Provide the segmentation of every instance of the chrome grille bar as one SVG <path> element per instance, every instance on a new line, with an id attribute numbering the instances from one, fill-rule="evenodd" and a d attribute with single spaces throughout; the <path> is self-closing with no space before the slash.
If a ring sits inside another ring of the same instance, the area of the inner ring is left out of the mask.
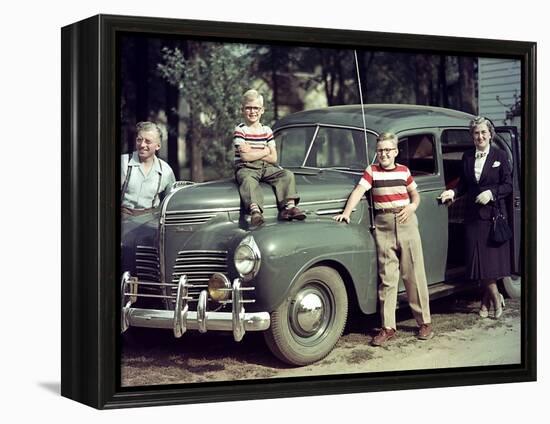
<path id="1" fill-rule="evenodd" d="M 136 273 L 139 280 L 144 280 L 154 282 L 160 282 L 158 249 L 150 246 L 137 245 L 136 248 Z"/>
<path id="2" fill-rule="evenodd" d="M 140 293 L 149 293 L 149 297 L 154 294 L 158 294 L 159 288 L 155 286 L 160 283 L 160 272 L 158 251 L 154 246 L 137 245 L 135 255 L 135 267 L 137 280 L 139 281 Z"/>
<path id="3" fill-rule="evenodd" d="M 200 292 L 207 288 L 207 282 L 214 273 L 220 273 L 227 274 L 228 270 L 227 261 L 227 251 L 211 250 L 195 250 L 193 251 L 180 251 L 177 256 L 173 270 L 172 279 L 172 284 L 168 292 L 175 297 L 178 286 L 178 281 L 182 275 L 186 275 L 188 280 L 188 296 L 191 302 L 196 302 L 199 298 Z"/>
<path id="4" fill-rule="evenodd" d="M 177 212 L 166 212 L 165 225 L 169 226 L 178 225 L 194 225 L 203 224 L 207 222 L 216 216 L 218 216 L 216 212 L 212 213 L 208 213 L 186 212 L 179 211 Z"/>

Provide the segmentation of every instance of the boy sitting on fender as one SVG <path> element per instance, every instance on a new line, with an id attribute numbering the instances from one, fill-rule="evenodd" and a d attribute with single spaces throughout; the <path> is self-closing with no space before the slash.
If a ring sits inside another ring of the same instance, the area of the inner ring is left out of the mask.
<path id="1" fill-rule="evenodd" d="M 235 178 L 239 186 L 239 192 L 246 211 L 251 214 L 251 226 L 260 226 L 264 221 L 262 213 L 264 204 L 263 193 L 259 182 L 266 182 L 274 188 L 278 207 L 280 211 L 279 218 L 283 220 L 302 220 L 307 217 L 301 210 L 296 207 L 299 198 L 296 192 L 295 181 L 293 173 L 277 165 L 277 153 L 272 131 L 269 127 L 261 124 L 260 120 L 264 111 L 263 104 L 263 97 L 255 90 L 248 90 L 243 96 L 242 111 L 245 122 L 238 125 L 234 132 L 235 162 Z"/>

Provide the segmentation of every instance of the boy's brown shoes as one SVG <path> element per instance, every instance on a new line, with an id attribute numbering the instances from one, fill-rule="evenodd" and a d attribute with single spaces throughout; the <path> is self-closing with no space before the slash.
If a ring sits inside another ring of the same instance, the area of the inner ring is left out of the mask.
<path id="1" fill-rule="evenodd" d="M 417 335 L 417 338 L 421 340 L 428 340 L 432 338 L 433 336 L 433 332 L 432 325 L 430 324 L 422 324 L 419 328 Z"/>
<path id="2" fill-rule="evenodd" d="M 298 207 L 294 207 L 290 208 L 286 208 L 281 211 L 279 217 L 282 220 L 287 220 L 289 221 L 294 219 L 297 220 L 304 220 L 306 217 L 305 213 L 301 211 Z"/>
<path id="3" fill-rule="evenodd" d="M 258 211 L 253 211 L 251 214 L 251 226 L 256 227 L 261 225 L 264 223 L 264 219 L 262 213 Z"/>
<path id="4" fill-rule="evenodd" d="M 396 336 L 396 331 L 395 329 L 387 328 L 382 328 L 378 334 L 373 338 L 372 345 L 375 346 L 382 346 L 388 341 Z"/>

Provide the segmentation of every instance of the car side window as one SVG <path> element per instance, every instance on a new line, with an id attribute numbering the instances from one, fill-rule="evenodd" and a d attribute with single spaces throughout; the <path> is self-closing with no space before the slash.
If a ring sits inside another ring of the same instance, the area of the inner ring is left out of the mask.
<path id="1" fill-rule="evenodd" d="M 348 168 L 352 170 L 362 170 L 367 166 L 366 161 L 365 139 L 363 132 L 357 130 L 342 128 L 321 127 L 318 132 L 306 165 L 321 168 Z M 370 144 L 375 145 L 372 141 L 368 140 L 370 154 Z"/>
<path id="2" fill-rule="evenodd" d="M 279 163 L 283 166 L 290 167 L 294 167 L 301 166 L 303 162 L 315 130 L 315 126 L 309 127 L 297 127 L 284 129 L 275 133 L 275 137 L 278 154 Z"/>
<path id="3" fill-rule="evenodd" d="M 396 159 L 398 163 L 405 165 L 409 168 L 413 176 L 424 175 L 432 175 L 437 172 L 435 159 L 434 136 L 431 134 L 420 134 L 403 137 L 399 139 L 399 153 Z"/>

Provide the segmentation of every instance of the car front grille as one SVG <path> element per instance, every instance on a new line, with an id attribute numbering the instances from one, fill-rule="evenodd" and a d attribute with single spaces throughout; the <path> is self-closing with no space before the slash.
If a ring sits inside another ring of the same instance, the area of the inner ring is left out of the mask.
<path id="1" fill-rule="evenodd" d="M 227 251 L 195 250 L 197 251 L 180 251 L 177 256 L 172 276 L 172 281 L 173 285 L 168 294 L 176 295 L 178 282 L 180 277 L 185 274 L 188 282 L 192 287 L 189 288 L 188 295 L 190 298 L 189 302 L 197 301 L 199 296 L 200 292 L 208 287 L 208 281 L 214 273 L 220 273 L 227 275 L 228 268 L 227 265 Z"/>
<path id="2" fill-rule="evenodd" d="M 136 248 L 136 274 L 139 280 L 141 281 L 158 283 L 160 280 L 160 274 L 158 250 L 155 247 L 138 245 Z"/>
<path id="3" fill-rule="evenodd" d="M 165 219 L 165 225 L 169 226 L 180 225 L 196 225 L 203 224 L 207 222 L 213 218 L 219 213 L 215 212 L 194 212 L 196 211 L 188 212 L 179 211 L 177 212 L 166 212 Z"/>
<path id="4" fill-rule="evenodd" d="M 169 296 L 173 298 L 167 300 L 166 306 L 172 308 L 175 303 L 179 278 L 184 274 L 187 276 L 189 302 L 197 302 L 200 292 L 208 287 L 208 281 L 214 273 L 221 273 L 227 276 L 227 251 L 210 251 L 206 250 L 186 251 L 180 251 L 177 256 L 171 280 L 164 284 L 160 282 L 160 271 L 158 249 L 148 246 L 136 246 L 136 273 L 139 283 L 139 294 L 152 298 L 160 298 L 167 299 L 163 296 Z"/>

